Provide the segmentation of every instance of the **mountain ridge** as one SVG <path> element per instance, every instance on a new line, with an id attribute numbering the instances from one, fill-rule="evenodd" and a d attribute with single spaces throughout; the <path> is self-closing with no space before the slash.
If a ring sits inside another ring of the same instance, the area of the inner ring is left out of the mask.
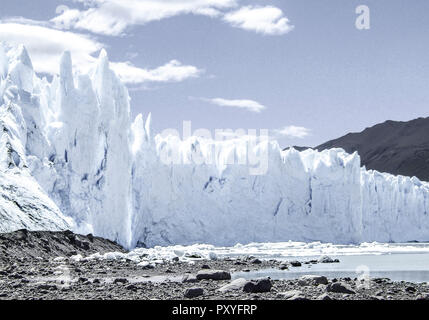
<path id="1" fill-rule="evenodd" d="M 326 142 L 314 148 L 312 148 L 320 151 L 333 148 L 341 148 L 350 153 L 357 151 L 361 158 L 361 162 L 366 168 L 396 175 L 410 176 L 415 176 L 421 180 L 425 181 L 429 181 L 429 134 L 429 117 L 421 117 L 408 121 L 397 121 L 389 120 L 367 128 L 360 132 L 349 133 L 341 137 Z"/>

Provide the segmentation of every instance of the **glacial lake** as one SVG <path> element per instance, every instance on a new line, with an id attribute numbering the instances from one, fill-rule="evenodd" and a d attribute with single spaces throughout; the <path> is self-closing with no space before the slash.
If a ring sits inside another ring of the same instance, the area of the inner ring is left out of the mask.
<path id="1" fill-rule="evenodd" d="M 263 277 L 270 277 L 273 279 L 295 279 L 305 275 L 323 275 L 329 278 L 338 278 L 343 277 L 357 278 L 366 275 L 372 278 L 388 278 L 394 281 L 425 282 L 429 282 L 429 253 L 389 253 L 391 254 L 369 255 L 333 255 L 329 257 L 339 259 L 340 263 L 328 263 L 304 264 L 300 267 L 289 267 L 289 270 L 268 269 L 256 271 L 244 272 L 237 272 L 233 274 L 233 279 L 241 278 L 252 279 Z M 293 260 L 306 261 L 319 258 L 316 256 L 312 257 L 290 257 L 284 260 Z"/>
<path id="2" fill-rule="evenodd" d="M 214 257 L 223 258 L 253 257 L 266 260 L 273 259 L 287 261 L 297 260 L 301 262 L 317 260 L 323 256 L 328 256 L 334 259 L 339 259 L 340 263 L 330 263 L 304 264 L 300 267 L 291 267 L 287 270 L 265 270 L 233 273 L 233 278 L 244 278 L 249 279 L 268 276 L 274 279 L 294 279 L 307 274 L 324 275 L 330 278 L 342 278 L 346 277 L 355 278 L 366 276 L 373 278 L 388 278 L 394 281 L 429 282 L 429 243 L 382 243 L 376 242 L 356 244 L 337 244 L 317 242 L 304 242 L 288 241 L 286 242 L 237 244 L 233 246 L 217 246 L 206 244 L 197 244 L 186 246 L 178 245 L 166 247 L 156 247 L 148 249 L 136 249 L 128 255 L 147 254 L 150 260 L 177 257 L 198 256 L 208 258 Z"/>

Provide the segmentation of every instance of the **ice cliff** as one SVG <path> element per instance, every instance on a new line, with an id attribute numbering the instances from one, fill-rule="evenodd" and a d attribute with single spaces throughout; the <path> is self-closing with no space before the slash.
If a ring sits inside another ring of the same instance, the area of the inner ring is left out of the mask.
<path id="1" fill-rule="evenodd" d="M 106 52 L 102 51 L 97 62 L 87 75 L 73 72 L 71 55 L 66 52 L 61 59 L 59 74 L 50 81 L 35 74 L 29 57 L 24 47 L 14 47 L 2 42 L 0 48 L 0 188 L 0 232 L 24 228 L 33 229 L 73 229 L 78 232 L 96 234 L 119 242 L 126 247 L 202 243 L 221 245 L 267 241 L 310 241 L 315 240 L 343 243 L 370 241 L 396 241 L 429 240 L 429 184 L 414 178 L 384 174 L 361 168 L 358 154 L 348 154 L 339 149 L 299 152 L 293 149 L 283 152 L 275 141 L 260 141 L 254 144 L 248 138 L 234 139 L 221 142 L 195 137 L 183 141 L 174 136 L 152 135 L 150 114 L 145 121 L 139 114 L 133 122 L 130 117 L 130 99 L 126 88 L 110 69 Z M 263 174 L 253 174 L 248 154 L 258 155 L 267 167 Z M 228 159 L 236 160 L 227 164 Z"/>

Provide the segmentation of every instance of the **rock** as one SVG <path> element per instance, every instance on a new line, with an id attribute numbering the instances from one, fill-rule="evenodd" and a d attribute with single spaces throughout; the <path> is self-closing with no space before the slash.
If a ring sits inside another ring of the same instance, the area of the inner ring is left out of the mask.
<path id="1" fill-rule="evenodd" d="M 320 263 L 336 263 L 340 261 L 337 259 L 332 259 L 331 257 L 327 256 L 323 256 L 318 259 L 319 264 Z"/>
<path id="2" fill-rule="evenodd" d="M 185 290 L 184 295 L 184 297 L 189 298 L 193 298 L 198 297 L 204 295 L 204 289 L 202 288 L 196 287 L 194 288 L 190 288 Z"/>
<path id="3" fill-rule="evenodd" d="M 317 300 L 327 300 L 325 301 L 330 300 L 334 300 L 326 293 L 323 294 L 317 297 Z"/>
<path id="4" fill-rule="evenodd" d="M 386 278 L 375 278 L 373 279 L 372 280 L 372 281 L 378 284 L 382 284 L 390 280 Z"/>
<path id="5" fill-rule="evenodd" d="M 259 293 L 268 292 L 272 289 L 272 284 L 270 279 L 260 279 L 253 281 L 249 281 L 243 286 L 243 290 L 244 292 L 253 293 Z"/>
<path id="6" fill-rule="evenodd" d="M 294 267 L 298 267 L 302 266 L 301 262 L 297 261 L 291 261 L 290 264 L 291 265 Z"/>
<path id="7" fill-rule="evenodd" d="M 234 280 L 230 283 L 218 289 L 218 291 L 222 292 L 226 292 L 231 291 L 240 290 L 242 291 L 245 285 L 248 281 L 247 280 L 243 278 L 239 278 Z"/>
<path id="8" fill-rule="evenodd" d="M 302 301 L 306 301 L 311 300 L 307 298 L 302 295 L 295 295 L 288 299 L 289 300 Z"/>
<path id="9" fill-rule="evenodd" d="M 410 286 L 406 288 L 405 287 L 405 291 L 407 291 L 409 293 L 415 293 L 417 291 L 416 288 Z"/>
<path id="10" fill-rule="evenodd" d="M 140 267 L 145 270 L 152 269 L 156 268 L 155 267 L 153 264 L 147 261 L 143 261 L 139 263 L 138 262 L 137 266 Z"/>
<path id="11" fill-rule="evenodd" d="M 326 289 L 328 292 L 339 293 L 349 294 L 353 294 L 357 293 L 347 284 L 342 282 L 337 282 L 328 284 Z"/>
<path id="12" fill-rule="evenodd" d="M 205 264 L 204 265 L 203 264 L 201 268 L 204 269 L 211 269 L 209 265 Z"/>
<path id="13" fill-rule="evenodd" d="M 196 278 L 199 280 L 229 280 L 231 279 L 231 275 L 229 272 L 220 270 L 202 270 L 197 273 Z"/>
<path id="14" fill-rule="evenodd" d="M 114 279 L 113 283 L 115 284 L 122 283 L 120 284 L 124 284 L 128 283 L 128 280 L 124 278 L 118 278 Z"/>
<path id="15" fill-rule="evenodd" d="M 289 268 L 288 264 L 286 263 L 282 263 L 281 265 L 280 263 L 279 269 L 282 270 L 288 270 Z"/>
<path id="16" fill-rule="evenodd" d="M 47 284 L 39 284 L 37 288 L 41 291 L 48 290 L 56 290 L 59 288 L 55 285 Z"/>
<path id="17" fill-rule="evenodd" d="M 179 257 L 175 257 L 171 260 L 174 262 L 179 262 L 180 258 L 179 260 Z"/>
<path id="18" fill-rule="evenodd" d="M 78 246 L 83 249 L 85 250 L 89 250 L 90 248 L 90 243 L 86 241 L 80 241 Z"/>
<path id="19" fill-rule="evenodd" d="M 126 290 L 136 291 L 137 289 L 137 287 L 135 285 L 131 284 L 125 287 Z"/>
<path id="20" fill-rule="evenodd" d="M 24 229 L 23 229 L 16 231 L 16 239 L 20 241 L 25 240 L 28 238 L 28 230 Z"/>
<path id="21" fill-rule="evenodd" d="M 298 295 L 302 295 L 302 291 L 296 290 L 291 290 L 289 291 L 277 293 L 277 297 L 283 299 L 289 299 L 293 297 L 294 296 Z"/>
<path id="22" fill-rule="evenodd" d="M 77 251 L 72 250 L 72 251 L 67 252 L 66 255 L 69 257 L 77 255 Z"/>
<path id="23" fill-rule="evenodd" d="M 298 280 L 298 284 L 301 286 L 317 285 L 321 284 L 326 285 L 328 284 L 328 280 L 325 276 L 311 275 L 304 275 Z"/>
<path id="24" fill-rule="evenodd" d="M 195 275 L 184 275 L 181 281 L 183 283 L 194 283 L 199 281 Z"/>
<path id="25" fill-rule="evenodd" d="M 256 258 L 252 260 L 251 263 L 254 264 L 262 264 L 262 261 Z"/>
<path id="26" fill-rule="evenodd" d="M 416 300 L 429 300 L 429 294 L 425 293 L 424 294 L 420 294 L 420 295 L 416 297 Z"/>

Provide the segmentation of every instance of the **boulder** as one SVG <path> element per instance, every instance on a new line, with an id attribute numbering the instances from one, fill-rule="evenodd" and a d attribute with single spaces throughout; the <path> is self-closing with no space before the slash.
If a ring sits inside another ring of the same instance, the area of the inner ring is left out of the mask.
<path id="1" fill-rule="evenodd" d="M 231 275 L 229 272 L 220 270 L 201 270 L 197 273 L 196 278 L 199 280 L 229 280 L 231 279 Z"/>
<path id="2" fill-rule="evenodd" d="M 326 293 L 324 293 L 317 297 L 317 300 L 324 300 L 328 301 L 329 300 L 334 300 Z"/>
<path id="3" fill-rule="evenodd" d="M 277 297 L 283 299 L 287 299 L 285 300 L 292 298 L 293 296 L 302 295 L 302 291 L 296 290 L 289 290 L 291 291 L 281 292 L 277 293 Z"/>
<path id="4" fill-rule="evenodd" d="M 297 261 L 290 261 L 290 265 L 294 267 L 298 267 L 302 266 L 301 262 Z"/>
<path id="5" fill-rule="evenodd" d="M 184 297 L 189 298 L 193 298 L 198 297 L 204 295 L 204 289 L 202 288 L 196 287 L 194 288 L 190 288 L 186 289 L 184 293 Z"/>
<path id="6" fill-rule="evenodd" d="M 321 284 L 326 285 L 328 284 L 328 280 L 325 276 L 311 275 L 304 275 L 298 280 L 298 284 L 301 286 L 317 285 Z"/>
<path id="7" fill-rule="evenodd" d="M 243 290 L 244 292 L 251 293 L 259 293 L 268 292 L 272 289 L 272 284 L 270 279 L 257 279 L 259 280 L 249 281 L 244 285 Z"/>
<path id="8" fill-rule="evenodd" d="M 351 294 L 355 294 L 356 292 L 347 284 L 343 282 L 337 282 L 328 284 L 326 290 L 329 292 L 338 293 Z"/>
<path id="9" fill-rule="evenodd" d="M 328 256 L 323 256 L 318 259 L 319 264 L 320 263 L 338 263 L 340 262 L 339 259 L 334 259 Z"/>
<path id="10" fill-rule="evenodd" d="M 195 275 L 184 275 L 181 281 L 183 283 L 194 283 L 199 281 Z"/>
<path id="11" fill-rule="evenodd" d="M 248 281 L 247 280 L 243 278 L 238 278 L 240 279 L 236 279 L 229 283 L 230 284 L 225 285 L 218 289 L 218 291 L 223 292 L 234 291 L 238 290 L 242 291 L 244 287 Z"/>
<path id="12" fill-rule="evenodd" d="M 128 283 L 128 280 L 126 278 L 118 278 L 114 279 L 113 283 L 115 284 L 122 283 L 120 284 L 124 284 Z"/>

